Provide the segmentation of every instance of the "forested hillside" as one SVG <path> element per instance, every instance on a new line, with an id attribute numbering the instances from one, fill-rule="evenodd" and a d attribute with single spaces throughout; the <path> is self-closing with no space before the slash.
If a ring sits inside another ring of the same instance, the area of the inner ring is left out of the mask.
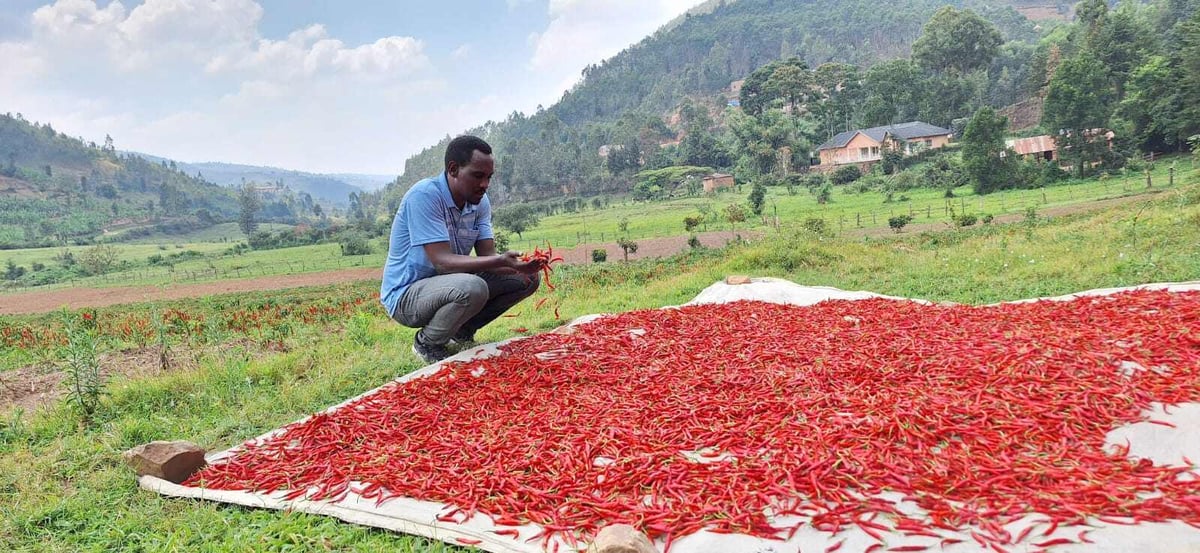
<path id="1" fill-rule="evenodd" d="M 190 174 L 173 162 L 148 160 L 140 155 L 118 153 L 110 136 L 100 145 L 60 133 L 50 125 L 28 122 L 19 114 L 0 114 L 0 249 L 65 245 L 134 238 L 154 233 L 177 234 L 236 220 L 243 212 L 244 203 L 239 200 L 239 191 L 208 181 L 199 174 Z M 250 186 L 256 222 L 293 222 L 316 209 L 311 199 L 284 191 L 267 186 Z"/>
<path id="2" fill-rule="evenodd" d="M 202 227 L 236 216 L 238 203 L 232 191 L 183 173 L 170 164 L 152 163 L 140 157 L 117 154 L 111 138 L 99 145 L 60 133 L 49 125 L 27 122 L 20 115 L 0 114 L 0 223 L 0 248 L 46 246 L 93 240 L 108 231 L 137 226 L 157 226 L 162 229 L 189 229 Z"/>
<path id="3" fill-rule="evenodd" d="M 696 167 L 733 172 L 740 182 L 774 184 L 806 172 L 814 148 L 840 131 L 918 120 L 961 132 L 980 108 L 999 108 L 1032 99 L 1038 107 L 1033 116 L 1044 125 L 1026 132 L 1105 127 L 1118 131 L 1117 158 L 1142 150 L 1182 149 L 1196 125 L 1195 57 L 1197 0 L 1126 1 L 1114 7 L 1103 0 L 1086 0 L 1077 5 L 1025 0 L 1002 3 L 967 1 L 905 0 L 884 4 L 867 0 L 811 1 L 741 0 L 713 5 L 711 12 L 687 16 L 604 62 L 584 69 L 584 78 L 555 105 L 467 131 L 487 138 L 498 150 L 498 167 L 490 194 L 499 204 L 537 201 L 565 206 L 582 204 L 568 198 L 616 192 L 647 198 L 677 190 L 681 184 L 656 178 L 667 168 Z M 368 212 L 387 218 L 408 186 L 420 178 L 440 172 L 445 140 L 406 161 L 405 172 L 387 190 L 364 199 Z M 1018 13 L 1017 6 L 1028 13 L 1057 14 L 1033 22 Z M 1039 114 L 1043 99 L 1047 110 L 1044 120 Z"/>
<path id="4" fill-rule="evenodd" d="M 924 24 L 941 6 L 972 6 L 989 17 L 1007 37 L 1024 48 L 1008 47 L 995 73 L 1005 73 L 993 87 L 996 104 L 1010 103 L 1023 95 L 1036 32 L 1033 24 L 1008 6 L 994 7 L 991 3 L 936 0 L 902 0 L 880 10 L 879 3 L 866 0 L 781 2 L 770 0 L 741 0 L 718 4 L 710 13 L 685 17 L 608 60 L 584 69 L 584 79 L 555 105 L 532 115 L 513 113 L 504 122 L 490 122 L 471 132 L 487 135 L 503 152 L 495 194 L 500 199 L 534 199 L 574 193 L 588 194 L 626 189 L 632 184 L 628 166 L 611 172 L 606 165 L 622 165 L 626 158 L 651 157 L 659 144 L 676 142 L 690 122 L 679 120 L 680 103 L 689 98 L 717 116 L 731 95 L 729 86 L 767 63 L 796 55 L 814 68 L 824 64 L 847 64 L 862 69 L 883 60 L 907 57 Z M 415 180 L 439 170 L 445 141 L 410 159 L 396 185 L 379 203 L 384 207 L 395 203 L 398 194 Z M 819 140 L 863 121 L 844 119 L 812 137 Z M 595 155 L 603 145 L 618 145 L 623 152 L 614 163 Z M 658 161 L 646 162 L 659 167 L 672 156 L 665 151 Z M 685 152 L 682 157 L 699 157 Z"/>

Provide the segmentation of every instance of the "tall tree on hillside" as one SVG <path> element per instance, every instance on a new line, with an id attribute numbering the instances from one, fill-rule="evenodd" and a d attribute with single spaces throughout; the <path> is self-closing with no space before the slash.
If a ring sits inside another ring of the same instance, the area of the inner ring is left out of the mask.
<path id="1" fill-rule="evenodd" d="M 969 9 L 960 10 L 947 6 L 938 10 L 925 26 L 921 35 L 912 45 L 912 60 L 921 67 L 936 72 L 951 70 L 961 73 L 988 67 L 1004 40 L 996 27 Z"/>
<path id="2" fill-rule="evenodd" d="M 1188 20 L 1178 25 L 1174 37 L 1173 48 L 1170 48 L 1172 60 L 1178 73 L 1177 85 L 1180 98 L 1179 105 L 1183 108 L 1176 115 L 1178 123 L 1174 126 L 1181 137 L 1200 133 L 1200 9 L 1197 9 Z"/>
<path id="3" fill-rule="evenodd" d="M 821 96 L 811 103 L 810 109 L 819 122 L 822 140 L 830 138 L 839 132 L 850 130 L 857 111 L 862 102 L 863 90 L 861 81 L 862 77 L 858 67 L 846 64 L 828 63 L 817 67 L 813 72 L 814 84 L 822 92 Z"/>
<path id="4" fill-rule="evenodd" d="M 1050 82 L 1043 113 L 1043 125 L 1058 134 L 1058 149 L 1061 157 L 1074 165 L 1079 176 L 1083 176 L 1086 163 L 1097 159 L 1107 145 L 1104 139 L 1098 136 L 1109 121 L 1113 108 L 1114 91 L 1108 73 L 1102 63 L 1089 52 L 1084 51 L 1062 62 Z"/>
<path id="5" fill-rule="evenodd" d="M 962 137 L 962 160 L 965 171 L 973 182 L 974 191 L 978 194 L 985 194 L 1008 187 L 1010 181 L 1015 173 L 1015 154 L 1006 147 L 1004 135 L 1007 124 L 1007 118 L 997 115 L 991 107 L 983 107 L 975 113 L 967 125 Z"/>
<path id="6" fill-rule="evenodd" d="M 873 65 L 866 73 L 864 80 L 865 99 L 863 104 L 861 125 L 866 127 L 899 123 L 916 119 L 922 100 L 924 77 L 919 69 L 911 61 L 900 59 Z"/>
<path id="7" fill-rule="evenodd" d="M 257 192 L 251 184 L 244 184 L 239 191 L 239 205 L 240 209 L 238 223 L 241 231 L 248 239 L 257 230 L 258 224 L 256 217 L 258 212 L 261 208 L 261 201 Z"/>
<path id="8" fill-rule="evenodd" d="M 814 95 L 814 78 L 806 63 L 799 58 L 794 57 L 783 61 L 773 70 L 764 85 L 764 91 L 770 101 L 783 100 L 791 111 L 793 116 L 798 116 L 800 107 L 808 102 Z"/>

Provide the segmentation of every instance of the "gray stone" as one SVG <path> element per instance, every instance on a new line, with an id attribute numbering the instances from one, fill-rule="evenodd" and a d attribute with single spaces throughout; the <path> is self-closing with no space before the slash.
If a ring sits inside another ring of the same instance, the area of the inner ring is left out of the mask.
<path id="1" fill-rule="evenodd" d="M 588 549 L 588 553 L 659 553 L 647 536 L 628 525 L 619 524 L 605 527 L 598 534 Z"/>
<path id="2" fill-rule="evenodd" d="M 205 465 L 205 450 L 195 444 L 184 441 L 155 441 L 132 448 L 123 453 L 122 457 L 135 471 L 139 475 L 151 475 L 177 484 L 181 483 Z"/>
<path id="3" fill-rule="evenodd" d="M 729 285 L 743 285 L 752 283 L 752 279 L 748 276 L 744 275 L 728 275 L 725 279 L 725 283 Z"/>

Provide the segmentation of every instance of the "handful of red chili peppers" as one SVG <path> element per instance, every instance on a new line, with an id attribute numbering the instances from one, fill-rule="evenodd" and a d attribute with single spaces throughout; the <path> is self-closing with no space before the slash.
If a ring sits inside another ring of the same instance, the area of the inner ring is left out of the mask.
<path id="1" fill-rule="evenodd" d="M 1140 420 L 1152 401 L 1170 405 L 1200 401 L 1200 292 L 1134 291 L 1107 296 L 980 307 L 932 305 L 884 299 L 829 301 L 806 307 L 747 302 L 628 312 L 577 326 L 573 334 L 544 334 L 507 344 L 500 356 L 448 365 L 431 376 L 385 387 L 333 411 L 315 415 L 198 472 L 185 485 L 234 490 L 289 491 L 289 497 L 338 500 L 352 493 L 381 503 L 398 496 L 441 502 L 454 508 L 442 519 L 451 523 L 481 512 L 500 526 L 541 525 L 540 538 L 587 539 L 605 525 L 625 522 L 667 541 L 703 530 L 785 539 L 805 524 L 829 533 L 861 531 L 879 541 L 866 550 L 917 551 L 972 540 L 997 552 L 1088 541 L 1088 527 L 1064 528 L 1094 520 L 1117 523 L 1178 520 L 1200 528 L 1200 482 L 1193 466 L 1162 466 L 1104 447 L 1107 431 Z M 904 514 L 883 492 L 895 492 L 922 508 L 922 515 Z M 1045 520 L 1018 532 L 1007 526 L 1033 512 Z M 802 516 L 799 525 L 778 526 L 775 516 Z M 515 529 L 498 528 L 496 535 L 515 536 Z"/>
<path id="2" fill-rule="evenodd" d="M 554 256 L 553 249 L 549 243 L 546 243 L 547 249 L 543 251 L 539 248 L 535 247 L 532 253 L 528 253 L 521 256 L 521 260 L 526 262 L 533 261 L 540 261 L 542 265 L 543 281 L 550 290 L 555 290 L 550 278 L 553 263 L 562 262 L 564 258 Z"/>

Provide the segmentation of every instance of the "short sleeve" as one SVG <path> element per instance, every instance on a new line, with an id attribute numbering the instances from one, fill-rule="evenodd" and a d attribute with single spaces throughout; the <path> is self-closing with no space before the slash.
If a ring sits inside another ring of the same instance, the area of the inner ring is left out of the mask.
<path id="1" fill-rule="evenodd" d="M 481 240 L 494 239 L 494 235 L 492 225 L 492 212 L 489 198 L 485 195 L 478 208 L 477 222 L 477 226 L 479 233 L 477 240 Z"/>
<path id="2" fill-rule="evenodd" d="M 450 238 L 445 222 L 445 215 L 441 207 L 441 203 L 436 196 L 436 189 L 431 189 L 434 193 L 422 190 L 420 194 L 412 197 L 405 207 L 407 211 L 407 222 L 409 229 L 411 246 L 417 246 L 440 242 L 449 242 Z"/>

